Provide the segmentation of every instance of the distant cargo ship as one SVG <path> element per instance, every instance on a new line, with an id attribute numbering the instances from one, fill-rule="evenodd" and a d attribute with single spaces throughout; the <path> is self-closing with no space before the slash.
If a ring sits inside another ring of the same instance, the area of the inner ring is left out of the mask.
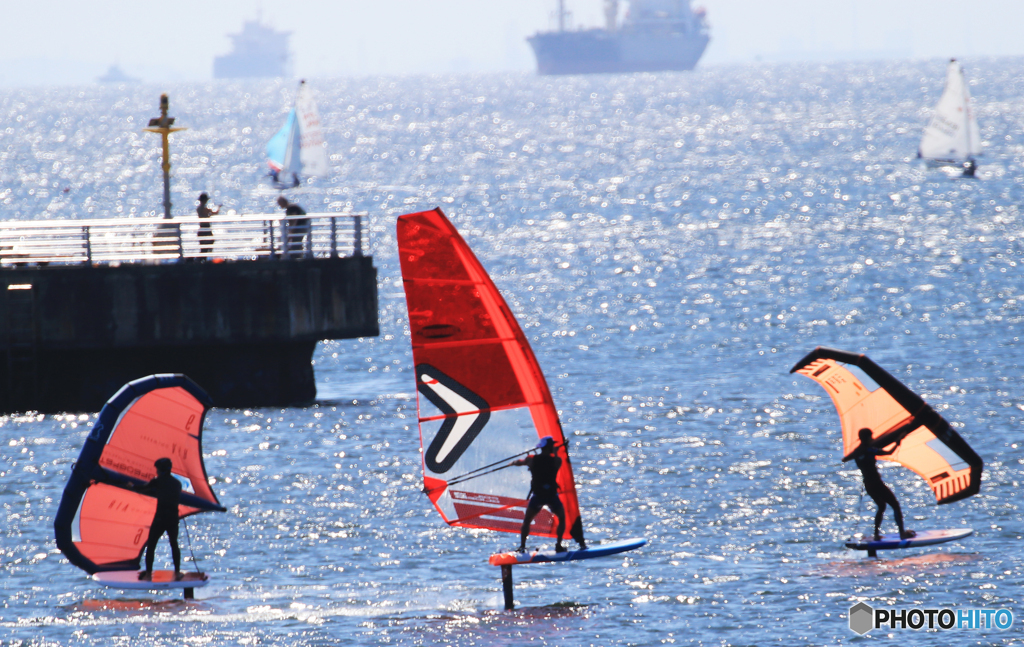
<path id="1" fill-rule="evenodd" d="M 291 77 L 291 57 L 289 47 L 290 32 L 279 32 L 257 21 L 245 21 L 241 33 L 229 35 L 233 42 L 233 49 L 228 55 L 215 57 L 213 77 L 217 79 L 265 77 Z"/>
<path id="2" fill-rule="evenodd" d="M 104 75 L 97 78 L 97 82 L 102 83 L 116 84 L 139 83 L 141 79 L 127 75 L 117 64 L 110 66 L 108 70 Z"/>
<path id="3" fill-rule="evenodd" d="M 538 72 L 543 75 L 667 71 L 692 70 L 710 42 L 704 9 L 691 9 L 690 0 L 631 0 L 622 24 L 618 24 L 619 0 L 604 0 L 606 27 L 581 30 L 568 30 L 566 25 L 568 16 L 564 0 L 558 0 L 557 14 L 559 27 L 557 31 L 538 33 L 528 39 L 537 59 Z"/>

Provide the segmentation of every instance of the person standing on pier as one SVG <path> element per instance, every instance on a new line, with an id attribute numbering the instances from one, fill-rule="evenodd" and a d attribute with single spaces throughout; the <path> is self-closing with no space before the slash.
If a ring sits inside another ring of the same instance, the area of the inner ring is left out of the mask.
<path id="1" fill-rule="evenodd" d="M 203 260 L 206 260 L 212 252 L 214 241 L 213 234 L 209 220 L 210 216 L 218 214 L 220 209 L 220 205 L 215 209 L 210 209 L 207 205 L 209 198 L 208 194 L 203 191 L 198 198 L 199 204 L 197 208 L 197 215 L 200 220 L 198 233 L 200 250 Z"/>
<path id="2" fill-rule="evenodd" d="M 289 217 L 285 220 L 285 257 L 301 257 L 304 251 L 307 238 L 310 232 L 310 220 L 299 216 L 306 216 L 306 212 L 301 206 L 289 202 L 286 197 L 280 196 L 277 201 L 279 206 L 285 210 L 285 215 Z"/>

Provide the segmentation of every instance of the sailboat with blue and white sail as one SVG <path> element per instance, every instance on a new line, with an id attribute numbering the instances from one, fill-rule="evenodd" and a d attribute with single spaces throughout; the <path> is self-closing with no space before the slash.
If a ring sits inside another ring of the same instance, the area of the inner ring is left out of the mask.
<path id="1" fill-rule="evenodd" d="M 294 106 L 289 112 L 281 129 L 271 138 L 266 147 L 271 176 L 277 188 L 290 188 L 298 186 L 305 177 L 326 175 L 329 169 L 320 119 L 312 93 L 305 81 L 301 81 Z"/>
<path id="2" fill-rule="evenodd" d="M 947 77 L 944 91 L 924 132 L 919 148 L 918 157 L 926 160 L 931 164 L 942 166 L 963 166 L 965 175 L 973 175 L 976 167 L 975 157 L 981 154 L 982 150 L 979 126 L 971 105 L 971 97 L 961 64 L 955 59 L 951 59 L 947 67 Z"/>

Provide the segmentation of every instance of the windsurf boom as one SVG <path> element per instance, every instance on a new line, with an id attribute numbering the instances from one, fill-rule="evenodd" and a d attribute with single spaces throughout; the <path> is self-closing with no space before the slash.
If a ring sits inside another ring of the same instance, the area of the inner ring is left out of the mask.
<path id="1" fill-rule="evenodd" d="M 563 432 L 546 381 L 527 340 L 507 304 L 469 247 L 440 209 L 398 217 L 397 234 L 403 284 L 406 295 L 417 384 L 418 413 L 424 472 L 424 490 L 444 520 L 450 525 L 519 533 L 523 522 L 531 480 L 526 468 L 503 469 L 515 458 L 524 454 L 546 435 L 553 438 L 562 463 L 557 479 L 569 534 L 582 541 L 583 533 L 577 494 Z M 530 535 L 556 537 L 557 518 L 545 509 L 532 521 Z"/>
<path id="2" fill-rule="evenodd" d="M 73 468 L 61 500 L 54 523 L 57 546 L 70 562 L 90 574 L 108 571 L 138 570 L 156 507 L 156 499 L 132 490 L 130 486 L 144 484 L 156 476 L 155 461 L 163 456 L 172 459 L 172 472 L 183 484 L 179 509 L 179 518 L 205 511 L 225 511 L 210 487 L 202 456 L 201 443 L 203 419 L 211 403 L 207 394 L 186 376 L 165 374 L 145 377 L 125 385 L 104 405 Z"/>
<path id="3" fill-rule="evenodd" d="M 872 447 L 883 448 L 900 441 L 894 452 L 884 459 L 899 463 L 915 472 L 927 482 L 940 505 L 975 495 L 980 490 L 983 462 L 960 435 L 927 403 L 895 378 L 864 355 L 819 346 L 794 366 L 791 370 L 813 379 L 827 391 L 840 415 L 844 448 L 844 462 L 855 458 L 860 445 L 858 433 L 861 428 L 872 430 Z M 856 366 L 877 384 L 877 389 L 869 390 L 844 364 Z"/>

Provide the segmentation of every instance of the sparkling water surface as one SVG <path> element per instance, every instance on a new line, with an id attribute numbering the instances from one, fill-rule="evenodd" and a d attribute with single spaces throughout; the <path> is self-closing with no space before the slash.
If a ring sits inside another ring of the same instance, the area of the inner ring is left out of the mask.
<path id="1" fill-rule="evenodd" d="M 211 411 L 204 435 L 205 462 L 227 514 L 200 514 L 187 520 L 192 554 L 213 579 L 190 604 L 161 594 L 127 593 L 95 586 L 54 548 L 52 522 L 63 488 L 95 414 L 15 415 L 0 418 L 0 590 L 0 644 L 65 645 L 816 645 L 892 641 L 925 645 L 1013 644 L 1021 639 L 1023 572 L 1019 486 L 1022 475 L 1021 304 L 1024 84 L 1018 58 L 965 61 L 986 148 L 976 181 L 915 161 L 917 141 L 945 78 L 945 61 L 720 67 L 684 74 L 542 78 L 528 75 L 311 80 L 325 125 L 333 172 L 294 193 L 306 209 L 365 213 L 380 281 L 380 338 L 323 342 L 314 355 L 320 400 L 307 408 Z M 485 558 L 515 545 L 514 535 L 447 528 L 422 493 L 410 337 L 393 233 L 396 215 L 439 206 L 453 219 L 505 295 L 529 337 L 563 416 L 590 542 L 644 536 L 649 546 L 611 559 L 515 568 L 517 611 L 503 612 L 499 572 Z M 150 216 L 161 210 L 158 137 L 141 132 L 165 90 L 183 132 L 172 136 L 174 213 L 190 213 L 200 190 L 239 213 L 272 211 L 277 193 L 261 182 L 264 143 L 279 128 L 295 88 L 291 81 L 7 90 L 0 94 L 0 212 L 5 220 Z M 842 463 L 838 418 L 824 390 L 788 369 L 818 344 L 866 353 L 937 407 L 986 461 L 981 494 L 940 508 L 921 478 L 893 464 L 881 471 L 902 501 L 911 529 L 972 527 L 976 534 L 963 542 L 866 558 L 842 546 L 846 537 L 869 529 L 871 513 L 854 466 Z M 1012 630 L 873 631 L 861 639 L 847 628 L 847 609 L 858 600 L 877 605 L 1010 608 L 1017 618 Z M 170 562 L 164 542 L 156 561 Z"/>

